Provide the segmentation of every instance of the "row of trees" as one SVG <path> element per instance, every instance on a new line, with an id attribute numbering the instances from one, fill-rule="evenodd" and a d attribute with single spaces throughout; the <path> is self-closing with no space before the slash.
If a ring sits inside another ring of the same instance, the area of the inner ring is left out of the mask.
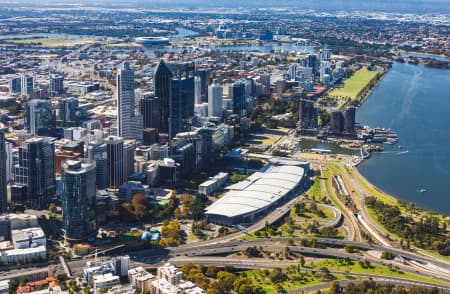
<path id="1" fill-rule="evenodd" d="M 348 283 L 345 287 L 340 286 L 339 282 L 335 281 L 331 283 L 327 293 L 334 294 L 339 294 L 343 293 L 348 294 L 383 294 L 387 293 L 392 294 L 437 294 L 441 292 L 436 288 L 426 288 L 418 286 L 413 286 L 409 288 L 392 284 L 378 284 L 374 281 L 365 281 L 359 284 L 353 283 Z M 321 293 L 321 291 L 317 291 L 317 293 Z"/>
<path id="2" fill-rule="evenodd" d="M 367 206 L 375 211 L 378 217 L 378 220 L 390 231 L 398 235 L 407 242 L 406 247 L 409 247 L 411 243 L 420 248 L 436 250 L 442 255 L 446 256 L 450 255 L 450 237 L 447 231 L 447 224 L 445 221 L 441 223 L 437 217 L 422 217 L 418 220 L 403 215 L 398 207 L 389 205 L 373 197 L 367 197 L 366 202 Z"/>

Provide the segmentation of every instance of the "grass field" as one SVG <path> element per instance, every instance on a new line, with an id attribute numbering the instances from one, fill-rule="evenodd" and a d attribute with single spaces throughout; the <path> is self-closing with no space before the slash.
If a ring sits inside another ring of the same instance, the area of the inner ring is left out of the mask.
<path id="1" fill-rule="evenodd" d="M 363 268 L 359 262 L 354 261 L 350 264 L 341 263 L 335 259 L 327 259 L 315 263 L 307 264 L 305 267 L 312 269 L 319 269 L 323 267 L 327 268 L 331 271 L 348 271 L 350 276 L 353 272 L 353 274 L 364 274 L 381 275 L 379 276 L 407 279 L 419 281 L 427 283 L 432 283 L 445 286 L 449 286 L 450 284 L 443 281 L 433 279 L 410 273 L 403 272 L 399 270 L 391 269 L 387 267 L 381 266 L 375 264 L 371 264 L 369 268 Z"/>
<path id="2" fill-rule="evenodd" d="M 350 78 L 344 81 L 343 87 L 337 87 L 330 91 L 328 95 L 331 97 L 345 99 L 349 98 L 353 100 L 357 99 L 357 98 L 360 93 L 377 75 L 378 71 L 370 71 L 366 68 L 368 67 L 364 67 L 354 73 Z"/>
<path id="3" fill-rule="evenodd" d="M 68 47 L 87 44 L 95 41 L 95 38 L 75 38 L 71 39 L 67 38 L 31 38 L 29 39 L 8 40 L 7 42 L 17 44 L 32 45 L 36 45 L 49 48 L 62 47 Z"/>

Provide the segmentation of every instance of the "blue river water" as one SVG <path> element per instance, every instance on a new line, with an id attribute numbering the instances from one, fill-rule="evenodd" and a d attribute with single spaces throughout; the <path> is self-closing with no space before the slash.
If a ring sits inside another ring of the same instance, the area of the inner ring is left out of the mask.
<path id="1" fill-rule="evenodd" d="M 423 208 L 445 214 L 450 216 L 450 70 L 430 68 L 403 63 L 394 63 L 392 68 L 364 103 L 358 110 L 356 118 L 360 124 L 390 128 L 397 132 L 400 138 L 398 145 L 386 146 L 385 152 L 372 154 L 372 157 L 361 164 L 358 168 L 366 178 L 381 189 L 404 201 L 412 202 Z"/>

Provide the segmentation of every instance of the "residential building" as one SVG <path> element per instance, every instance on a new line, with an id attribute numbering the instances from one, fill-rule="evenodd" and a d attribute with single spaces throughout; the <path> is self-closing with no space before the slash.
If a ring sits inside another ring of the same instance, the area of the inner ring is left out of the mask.
<path id="1" fill-rule="evenodd" d="M 118 72 L 116 78 L 117 91 L 116 91 L 118 110 L 118 134 L 125 139 L 135 139 L 138 137 L 142 137 L 142 118 L 140 114 L 136 113 L 135 104 L 135 97 L 134 72 L 131 68 L 129 62 L 124 62 Z"/>
<path id="2" fill-rule="evenodd" d="M 62 206 L 62 229 L 66 240 L 71 242 L 83 240 L 96 231 L 95 204 L 96 204 L 95 161 L 67 160 L 63 163 L 61 172 L 62 194 L 61 198 Z"/>

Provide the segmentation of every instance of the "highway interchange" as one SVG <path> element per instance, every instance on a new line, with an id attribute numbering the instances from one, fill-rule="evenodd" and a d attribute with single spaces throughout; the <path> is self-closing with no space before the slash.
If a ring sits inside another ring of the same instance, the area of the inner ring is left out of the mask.
<path id="1" fill-rule="evenodd" d="M 131 259 L 131 267 L 140 265 L 149 268 L 153 268 L 164 262 L 170 262 L 176 265 L 181 265 L 188 263 L 223 266 L 233 266 L 239 268 L 274 268 L 274 261 L 257 258 L 236 257 L 236 253 L 244 251 L 249 247 L 256 246 L 265 251 L 274 251 L 281 252 L 288 247 L 291 252 L 313 257 L 321 257 L 347 259 L 358 261 L 365 261 L 382 266 L 396 267 L 402 271 L 441 281 L 450 284 L 450 261 L 418 252 L 406 251 L 393 246 L 391 242 L 382 237 L 387 234 L 369 217 L 362 202 L 356 205 L 360 212 L 357 218 L 354 213 L 342 203 L 338 204 L 339 209 L 333 207 L 334 217 L 327 225 L 334 225 L 341 224 L 343 219 L 346 226 L 347 235 L 345 239 L 315 238 L 320 248 L 306 247 L 302 245 L 311 239 L 310 237 L 287 237 L 242 239 L 247 236 L 263 229 L 267 223 L 271 225 L 278 222 L 291 211 L 297 201 L 303 198 L 303 194 L 298 196 L 277 208 L 256 223 L 250 226 L 245 230 L 210 240 L 162 249 L 151 249 L 129 252 Z M 355 190 L 361 195 L 370 195 L 355 178 L 351 178 L 344 172 L 342 178 L 353 200 L 357 201 L 357 196 L 353 194 Z M 331 184 L 331 175 L 327 180 L 324 176 L 320 179 L 323 195 L 333 194 L 335 201 L 341 202 Z M 67 265 L 73 275 L 79 274 L 88 259 L 67 261 Z M 403 262 L 382 259 L 372 252 L 390 252 L 402 258 Z M 2 273 L 6 279 L 23 275 L 24 269 L 13 268 Z M 361 233 L 362 229 L 379 244 L 372 244 L 364 240 Z M 285 266 L 299 263 L 294 260 L 281 260 L 276 262 L 278 266 Z M 47 270 L 45 266 L 30 266 L 27 271 L 31 273 Z M 358 252 L 350 253 L 342 249 L 347 245 L 356 248 Z M 384 279 L 388 279 L 402 283 L 401 279 L 384 277 Z M 383 277 L 374 275 L 369 277 L 382 281 Z M 411 285 L 418 282 L 406 280 L 402 282 Z M 322 175 L 327 170 L 325 166 L 321 164 Z M 55 264 L 53 268 L 62 268 L 62 265 Z M 450 288 L 439 286 L 445 290 L 450 290 Z"/>

